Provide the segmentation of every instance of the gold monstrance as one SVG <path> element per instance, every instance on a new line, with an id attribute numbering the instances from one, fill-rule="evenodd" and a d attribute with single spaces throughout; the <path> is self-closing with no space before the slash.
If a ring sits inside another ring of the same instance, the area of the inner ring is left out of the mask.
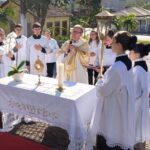
<path id="1" fill-rule="evenodd" d="M 37 59 L 34 64 L 34 68 L 35 68 L 38 74 L 38 81 L 37 85 L 40 85 L 41 84 L 40 77 L 40 76 L 44 69 L 44 64 L 43 63 L 39 58 L 39 56 L 37 56 Z"/>

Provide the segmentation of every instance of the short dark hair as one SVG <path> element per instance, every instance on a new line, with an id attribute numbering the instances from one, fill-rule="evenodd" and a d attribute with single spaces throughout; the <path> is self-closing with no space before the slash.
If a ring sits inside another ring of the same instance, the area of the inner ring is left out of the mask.
<path id="1" fill-rule="evenodd" d="M 116 38 L 116 43 L 120 43 L 121 44 L 124 51 L 127 50 L 132 50 L 134 47 L 137 41 L 137 37 L 133 35 L 132 36 L 129 32 L 125 31 L 120 31 L 116 33 L 113 37 L 115 40 Z"/>
<path id="2" fill-rule="evenodd" d="M 41 28 L 41 24 L 39 22 L 35 22 L 32 27 L 33 28 Z"/>
<path id="3" fill-rule="evenodd" d="M 110 38 L 114 38 L 113 37 L 115 33 L 112 29 L 109 29 L 106 34 L 108 35 L 106 36 L 109 36 Z"/>
<path id="4" fill-rule="evenodd" d="M 20 24 L 16 24 L 14 28 L 22 28 L 22 25 Z"/>

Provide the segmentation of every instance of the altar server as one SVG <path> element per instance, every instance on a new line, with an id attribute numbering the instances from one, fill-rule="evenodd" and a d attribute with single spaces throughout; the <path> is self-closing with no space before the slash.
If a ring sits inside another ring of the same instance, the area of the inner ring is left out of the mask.
<path id="1" fill-rule="evenodd" d="M 136 44 L 133 49 L 130 53 L 129 55 L 132 60 L 133 60 L 134 64 L 133 70 L 134 76 L 135 95 L 136 97 L 135 101 L 136 123 L 136 142 L 135 149 L 138 150 L 144 150 L 145 148 L 144 142 L 147 140 L 150 140 L 150 123 L 149 118 L 150 120 L 149 111 L 149 88 L 148 90 L 149 84 L 149 77 L 148 68 L 146 62 L 143 58 L 145 56 L 147 56 L 150 50 L 150 45 L 138 44 Z"/>
<path id="2" fill-rule="evenodd" d="M 128 57 L 125 53 L 126 49 L 132 50 L 132 43 L 136 43 L 137 40 L 136 37 L 125 31 L 120 31 L 115 34 L 113 38 L 112 45 L 112 51 L 117 54 L 115 61 L 109 69 L 105 73 L 103 77 L 99 79 L 96 85 L 96 93 L 98 100 L 98 102 L 94 117 L 91 124 L 92 131 L 92 135 L 96 138 L 96 134 L 98 134 L 97 139 L 97 149 L 104 150 L 122 150 L 133 149 L 135 142 L 135 132 L 134 117 L 135 119 L 134 110 L 134 100 L 135 102 L 134 95 L 133 76 L 132 67 L 132 63 Z"/>
<path id="3" fill-rule="evenodd" d="M 48 41 L 45 36 L 42 36 L 41 33 L 41 24 L 37 22 L 33 24 L 33 35 L 27 39 L 27 67 L 30 73 L 33 74 L 38 74 L 37 70 L 36 70 L 34 65 L 35 65 L 36 60 L 38 60 L 38 57 L 42 63 L 43 63 L 44 67 L 43 71 L 40 74 L 44 76 L 46 76 L 46 59 L 45 61 L 46 54 L 48 51 Z"/>
<path id="4" fill-rule="evenodd" d="M 112 44 L 112 39 L 114 35 L 114 31 L 112 30 L 110 28 L 106 34 L 106 36 L 104 40 L 104 51 L 103 56 L 104 54 L 103 59 L 103 75 L 109 67 L 114 63 L 116 56 L 117 55 L 113 52 L 112 51 L 111 42 Z M 97 72 L 100 72 L 100 69 L 99 69 L 101 65 L 100 62 L 101 64 L 100 60 L 101 56 L 101 49 L 99 49 L 98 53 L 95 60 L 94 65 L 97 66 L 95 69 Z"/>
<path id="5" fill-rule="evenodd" d="M 22 25 L 20 24 L 16 24 L 14 30 L 17 36 L 16 39 L 16 44 L 13 50 L 15 54 L 16 58 L 16 65 L 20 64 L 21 61 L 26 61 L 26 47 L 27 37 L 22 34 Z"/>
<path id="6" fill-rule="evenodd" d="M 11 66 L 15 65 L 14 64 L 15 57 L 13 53 L 14 52 L 8 49 L 9 46 L 7 45 L 12 43 L 6 43 L 5 40 L 5 33 L 3 29 L 1 27 L 0 29 L 0 77 L 8 76 L 7 75 L 7 73 L 11 70 Z"/>

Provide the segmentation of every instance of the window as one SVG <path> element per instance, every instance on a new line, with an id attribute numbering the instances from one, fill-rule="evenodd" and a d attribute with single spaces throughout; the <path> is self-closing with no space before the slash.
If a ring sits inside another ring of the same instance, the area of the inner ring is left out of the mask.
<path id="1" fill-rule="evenodd" d="M 60 22 L 55 22 L 55 36 L 59 35 L 60 33 Z"/>
<path id="2" fill-rule="evenodd" d="M 53 22 L 47 22 L 47 28 L 51 28 L 53 26 Z"/>
<path id="3" fill-rule="evenodd" d="M 67 34 L 67 21 L 63 21 L 62 24 L 62 35 L 66 36 Z"/>

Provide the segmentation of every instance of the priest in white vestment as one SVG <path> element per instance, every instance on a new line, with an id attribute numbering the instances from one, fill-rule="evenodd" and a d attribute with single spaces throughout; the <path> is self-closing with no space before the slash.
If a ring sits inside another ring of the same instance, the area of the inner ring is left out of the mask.
<path id="1" fill-rule="evenodd" d="M 87 66 L 89 63 L 89 47 L 87 42 L 83 39 L 81 37 L 83 33 L 83 28 L 79 25 L 75 25 L 77 26 L 74 26 L 71 36 L 71 40 L 66 41 L 62 46 L 60 52 L 64 53 L 64 57 L 65 71 L 66 80 L 72 81 L 74 82 L 87 83 L 88 85 L 88 79 L 87 68 L 84 66 Z"/>

